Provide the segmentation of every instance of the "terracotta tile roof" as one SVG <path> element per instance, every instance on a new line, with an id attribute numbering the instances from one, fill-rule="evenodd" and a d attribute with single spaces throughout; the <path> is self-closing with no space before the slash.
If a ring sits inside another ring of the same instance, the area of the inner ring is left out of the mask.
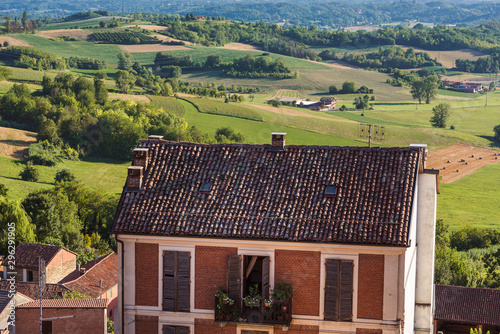
<path id="1" fill-rule="evenodd" d="M 42 299 L 42 308 L 59 308 L 57 309 L 66 308 L 87 308 L 85 309 L 94 308 L 107 308 L 108 299 Z M 35 300 L 35 301 L 18 306 L 18 308 L 40 308 L 40 300 Z"/>
<path id="2" fill-rule="evenodd" d="M 149 140 L 143 140 L 137 147 L 148 149 L 149 157 L 141 191 L 123 191 L 113 226 L 113 233 L 142 234 L 168 236 L 242 238 L 273 240 L 313 242 L 380 244 L 406 246 L 419 157 L 419 150 L 407 148 L 370 148 L 317 146 L 287 146 L 285 150 L 273 150 L 270 145 L 250 145 L 220 144 L 210 145 Z M 332 197 L 325 196 L 326 186 L 337 186 L 337 194 Z M 209 193 L 200 193 L 199 189 L 203 183 L 213 183 Z"/>
<path id="3" fill-rule="evenodd" d="M 41 256 L 47 265 L 61 249 L 65 249 L 67 251 L 76 255 L 77 254 L 59 246 L 25 243 L 20 243 L 16 248 L 15 256 L 16 262 L 16 267 L 22 268 L 33 269 L 38 269 L 39 265 L 39 257 Z M 4 262 L 8 260 L 5 258 Z"/>
<path id="4" fill-rule="evenodd" d="M 500 289 L 475 288 L 454 286 L 435 285 L 435 319 L 463 323 L 491 325 L 500 326 Z"/>
<path id="5" fill-rule="evenodd" d="M 91 261 L 82 267 L 87 268 L 87 271 L 83 274 L 77 276 L 71 275 L 73 279 L 69 281 L 65 281 L 64 286 L 71 290 L 77 291 L 84 294 L 89 297 L 93 298 L 97 298 L 114 286 L 118 284 L 118 261 L 116 253 L 113 252 L 96 260 Z"/>
<path id="6" fill-rule="evenodd" d="M 22 293 L 30 298 L 35 299 L 39 298 L 40 291 L 38 283 L 32 282 L 16 282 L 16 291 Z M 43 297 L 46 299 L 51 299 L 62 296 L 65 292 L 69 291 L 69 289 L 60 284 L 47 284 L 43 293 Z M 9 291 L 9 282 L 6 280 L 0 280 L 0 291 Z"/>

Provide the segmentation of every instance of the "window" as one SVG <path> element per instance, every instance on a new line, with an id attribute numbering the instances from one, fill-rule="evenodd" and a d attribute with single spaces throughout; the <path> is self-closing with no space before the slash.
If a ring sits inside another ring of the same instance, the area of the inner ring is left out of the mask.
<path id="1" fill-rule="evenodd" d="M 353 261 L 345 260 L 341 260 L 327 259 L 325 264 L 326 268 L 325 296 L 324 309 L 324 319 L 334 321 L 352 321 L 353 295 Z"/>
<path id="2" fill-rule="evenodd" d="M 175 312 L 190 312 L 190 252 L 170 251 L 163 251 L 163 310 Z"/>
<path id="3" fill-rule="evenodd" d="M 200 188 L 199 191 L 201 193 L 210 193 L 212 187 L 212 183 L 203 183 Z"/>
<path id="4" fill-rule="evenodd" d="M 27 282 L 32 282 L 34 281 L 33 272 L 34 271 L 27 271 Z"/>
<path id="5" fill-rule="evenodd" d="M 162 334 L 189 334 L 190 332 L 190 327 L 182 326 L 178 326 L 164 325 L 162 328 Z"/>
<path id="6" fill-rule="evenodd" d="M 42 321 L 42 334 L 52 334 L 52 321 Z"/>
<path id="7" fill-rule="evenodd" d="M 250 287 L 257 284 L 261 293 L 263 299 L 269 299 L 270 269 L 270 258 L 266 256 L 255 256 L 229 255 L 227 258 L 227 291 L 230 297 L 237 301 L 241 301 L 242 297 L 248 295 Z"/>

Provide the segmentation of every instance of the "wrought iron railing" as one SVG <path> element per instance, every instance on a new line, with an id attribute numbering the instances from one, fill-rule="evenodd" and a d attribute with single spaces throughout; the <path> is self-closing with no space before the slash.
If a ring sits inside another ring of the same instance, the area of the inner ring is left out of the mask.
<path id="1" fill-rule="evenodd" d="M 216 295 L 215 300 L 215 322 L 222 322 L 249 323 L 258 324 L 289 325 L 292 319 L 292 299 L 282 300 L 276 300 L 269 303 L 262 301 L 257 305 L 253 306 L 246 305 L 242 303 L 235 302 L 231 304 L 229 300 L 219 302 L 219 299 Z"/>

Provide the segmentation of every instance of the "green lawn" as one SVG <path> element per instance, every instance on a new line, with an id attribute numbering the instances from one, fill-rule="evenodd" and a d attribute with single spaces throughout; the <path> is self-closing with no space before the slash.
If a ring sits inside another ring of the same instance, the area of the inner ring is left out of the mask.
<path id="1" fill-rule="evenodd" d="M 53 167 L 37 166 L 40 173 L 40 178 L 38 182 L 30 182 L 22 181 L 19 176 L 20 171 L 24 168 L 24 163 L 5 157 L 0 157 L 0 182 L 9 188 L 9 197 L 14 198 L 24 198 L 29 192 L 38 190 L 51 188 L 54 183 L 55 173 L 64 168 L 68 169 L 75 175 L 77 180 L 92 188 L 100 190 L 110 194 L 120 194 L 126 179 L 127 167 L 130 166 L 130 162 L 123 162 L 108 160 L 99 160 L 95 159 L 84 161 L 65 161 Z"/>
<path id="2" fill-rule="evenodd" d="M 500 205 L 500 198 L 499 194 L 500 184 L 500 164 L 496 164 L 487 166 L 472 174 L 450 184 L 440 184 L 441 193 L 438 197 L 437 219 L 442 219 L 449 225 L 451 231 L 456 230 L 466 224 L 482 227 L 491 227 L 500 228 L 500 221 L 498 217 Z"/>

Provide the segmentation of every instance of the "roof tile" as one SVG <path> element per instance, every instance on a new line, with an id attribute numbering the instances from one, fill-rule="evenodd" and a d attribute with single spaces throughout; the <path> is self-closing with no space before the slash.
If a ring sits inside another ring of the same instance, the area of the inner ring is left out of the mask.
<path id="1" fill-rule="evenodd" d="M 269 145 L 215 144 L 211 145 L 142 140 L 137 147 L 149 149 L 148 168 L 145 173 L 142 190 L 134 192 L 123 191 L 113 228 L 113 233 L 157 235 L 264 239 L 269 240 L 381 244 L 407 246 L 408 234 L 419 152 L 408 148 L 371 148 L 316 146 L 288 146 L 282 151 L 271 151 Z M 331 198 L 324 195 L 326 186 L 337 185 L 337 194 Z M 199 193 L 199 187 L 206 182 L 212 183 L 211 193 Z"/>
<path id="2" fill-rule="evenodd" d="M 49 308 L 56 308 L 60 309 L 65 308 L 87 308 L 85 309 L 94 308 L 107 308 L 108 299 L 42 299 L 42 308 L 48 309 Z M 40 308 L 40 300 L 35 300 L 35 301 L 18 306 L 18 308 Z"/>

